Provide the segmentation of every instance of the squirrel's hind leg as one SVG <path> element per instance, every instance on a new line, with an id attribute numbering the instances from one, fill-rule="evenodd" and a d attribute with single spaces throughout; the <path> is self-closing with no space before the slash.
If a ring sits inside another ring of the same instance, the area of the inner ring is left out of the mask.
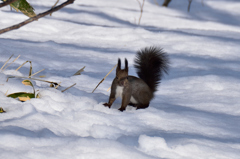
<path id="1" fill-rule="evenodd" d="M 144 109 L 148 107 L 149 107 L 149 103 L 145 104 L 138 104 L 134 105 L 138 108 L 136 109 Z"/>
<path id="2" fill-rule="evenodd" d="M 135 107 L 136 107 L 136 104 L 134 104 L 130 102 L 128 105 Z"/>

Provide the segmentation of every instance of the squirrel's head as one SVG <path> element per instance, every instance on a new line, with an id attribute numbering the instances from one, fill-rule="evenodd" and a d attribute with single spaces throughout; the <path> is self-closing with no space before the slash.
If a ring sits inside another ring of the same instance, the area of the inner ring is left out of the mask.
<path id="1" fill-rule="evenodd" d="M 124 85 L 125 81 L 129 80 L 128 79 L 128 62 L 126 58 L 125 61 L 125 68 L 123 69 L 121 69 L 121 61 L 122 60 L 118 59 L 118 63 L 116 71 L 116 78 L 118 82 L 119 85 L 122 86 Z"/>

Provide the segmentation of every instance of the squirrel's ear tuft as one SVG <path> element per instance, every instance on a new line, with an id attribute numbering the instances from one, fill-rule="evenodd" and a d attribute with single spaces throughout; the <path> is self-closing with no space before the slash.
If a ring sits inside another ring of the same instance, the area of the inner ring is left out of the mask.
<path id="1" fill-rule="evenodd" d="M 125 70 L 128 71 L 128 62 L 126 58 L 125 59 Z"/>
<path id="2" fill-rule="evenodd" d="M 121 61 L 119 57 L 118 60 L 117 71 L 120 70 L 121 70 Z"/>
<path id="3" fill-rule="evenodd" d="M 119 57 L 118 62 L 118 66 L 120 70 L 121 68 L 121 61 Z"/>

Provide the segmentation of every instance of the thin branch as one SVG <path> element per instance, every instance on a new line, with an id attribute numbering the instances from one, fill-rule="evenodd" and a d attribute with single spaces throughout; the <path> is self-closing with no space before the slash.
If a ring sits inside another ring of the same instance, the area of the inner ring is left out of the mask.
<path id="1" fill-rule="evenodd" d="M 61 82 L 60 81 L 56 87 L 55 85 L 55 89 L 56 89 L 60 86 Z"/>
<path id="2" fill-rule="evenodd" d="M 8 0 L 2 3 L 0 3 L 0 8 L 10 4 L 18 0 Z"/>
<path id="3" fill-rule="evenodd" d="M 142 5 L 139 0 L 137 0 L 139 4 L 141 12 L 140 15 L 138 25 L 139 25 L 142 17 L 143 9 L 144 4 L 145 0 L 143 0 Z"/>
<path id="4" fill-rule="evenodd" d="M 1 68 L 0 70 L 2 71 L 2 70 L 12 57 L 14 55 L 13 53 L 10 57 Z"/>
<path id="5" fill-rule="evenodd" d="M 136 1 L 139 3 L 139 7 L 141 8 L 141 4 L 139 0 Z"/>
<path id="6" fill-rule="evenodd" d="M 51 13 L 55 12 L 59 10 L 67 5 L 71 4 L 75 1 L 73 0 L 69 0 L 65 2 L 60 5 L 57 6 L 45 12 L 39 14 L 31 18 L 27 19 L 27 20 L 20 23 L 4 29 L 0 30 L 0 34 L 16 29 L 17 29 L 27 24 L 39 19 L 40 18 L 41 18 Z"/>
<path id="7" fill-rule="evenodd" d="M 24 65 L 28 62 L 30 61 L 26 61 L 15 70 L 17 71 Z"/>
<path id="8" fill-rule="evenodd" d="M 48 81 L 40 79 L 32 78 L 21 76 L 8 76 L 7 80 L 5 81 L 8 82 L 9 78 L 22 78 L 27 79 L 40 81 L 52 84 L 57 85 L 59 84 L 56 82 Z"/>
<path id="9" fill-rule="evenodd" d="M 188 8 L 188 13 L 190 11 L 190 7 L 192 2 L 192 0 L 187 0 L 189 1 Z"/>
<path id="10" fill-rule="evenodd" d="M 6 97 L 9 90 L 7 90 L 5 94 Z"/>
<path id="11" fill-rule="evenodd" d="M 106 78 L 113 70 L 117 65 L 117 63 L 108 73 L 98 84 L 92 92 L 93 93 L 97 88 Z"/>
<path id="12" fill-rule="evenodd" d="M 3 71 L 13 63 L 20 57 L 20 55 L 16 58 L 3 69 L 2 68 L 1 73 Z"/>
<path id="13" fill-rule="evenodd" d="M 58 1 L 51 7 L 54 8 L 56 6 L 59 1 L 60 0 L 56 0 Z M 52 16 L 52 13 L 50 13 L 50 16 Z"/>
<path id="14" fill-rule="evenodd" d="M 29 78 L 31 78 L 32 74 L 32 62 L 30 61 L 26 61 L 15 70 L 17 71 L 24 65 L 28 62 L 29 62 L 30 66 L 29 74 Z"/>
<path id="15" fill-rule="evenodd" d="M 45 70 L 46 69 L 43 69 L 35 73 L 28 77 L 30 78 L 39 73 Z"/>
<path id="16" fill-rule="evenodd" d="M 76 83 L 63 90 L 60 92 L 64 92 L 72 87 L 76 85 Z"/>
<path id="17" fill-rule="evenodd" d="M 85 68 L 85 65 L 84 67 L 77 71 L 73 76 L 77 75 L 81 75 L 81 72 L 83 72 Z"/>
<path id="18" fill-rule="evenodd" d="M 139 25 L 142 17 L 143 9 L 143 8 L 145 0 L 143 0 L 142 7 L 141 8 L 141 12 L 139 20 Z"/>

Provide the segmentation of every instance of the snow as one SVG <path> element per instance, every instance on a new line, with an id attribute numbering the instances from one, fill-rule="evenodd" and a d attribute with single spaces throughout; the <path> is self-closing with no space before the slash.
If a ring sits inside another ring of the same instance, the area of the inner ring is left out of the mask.
<path id="1" fill-rule="evenodd" d="M 80 0 L 50 15 L 16 30 L 0 35 L 0 68 L 13 53 L 14 55 L 10 62 L 19 55 L 22 56 L 0 74 L 0 106 L 7 112 L 0 114 L 0 158 L 40 159 L 44 158 L 63 159 L 69 158 L 90 159 L 152 159 L 157 158 L 180 159 L 238 159 L 240 155 L 240 103 L 239 99 L 240 93 L 240 44 L 240 18 L 240 2 L 236 0 L 203 0 L 193 0 L 189 14 L 187 10 L 188 1 L 173 0 L 167 9 L 157 5 L 154 0 L 146 0 L 140 26 L 136 24 L 140 15 L 138 2 L 134 0 L 123 0 L 119 1 L 105 0 Z M 125 112 L 117 111 L 121 103 L 120 99 L 116 100 L 111 109 L 104 107 L 102 104 L 108 101 L 109 94 L 108 90 L 115 75 L 115 69 L 95 91 L 91 93 L 95 87 L 117 62 L 118 58 L 127 58 L 129 62 L 129 74 L 137 76 L 133 67 L 133 61 L 136 51 L 146 46 L 158 45 L 168 53 L 171 61 L 170 73 L 162 80 L 159 88 L 150 104 L 149 108 L 141 110 L 128 106 Z M 40 97 L 26 102 L 20 102 L 4 95 L 16 92 L 32 92 L 32 88 L 21 84 L 22 79 L 12 78 L 6 82 L 9 75 L 22 76 L 27 76 L 29 72 L 29 62 L 20 69 L 15 71 L 24 61 L 32 61 L 33 73 L 45 69 L 34 78 L 44 75 L 47 81 L 62 82 L 59 89 L 50 88 L 48 83 L 37 81 L 32 81 Z M 27 19 L 22 13 L 10 11 L 9 7 L 0 8 L 0 28 L 2 29 Z M 56 0 L 40 1 L 29 0 L 37 14 L 49 9 Z M 85 65 L 86 67 L 82 75 L 71 76 Z M 60 91 L 75 83 L 74 87 L 64 92 Z M 158 0 L 159 5 L 164 0 Z M 59 4 L 65 1 L 60 0 Z"/>

